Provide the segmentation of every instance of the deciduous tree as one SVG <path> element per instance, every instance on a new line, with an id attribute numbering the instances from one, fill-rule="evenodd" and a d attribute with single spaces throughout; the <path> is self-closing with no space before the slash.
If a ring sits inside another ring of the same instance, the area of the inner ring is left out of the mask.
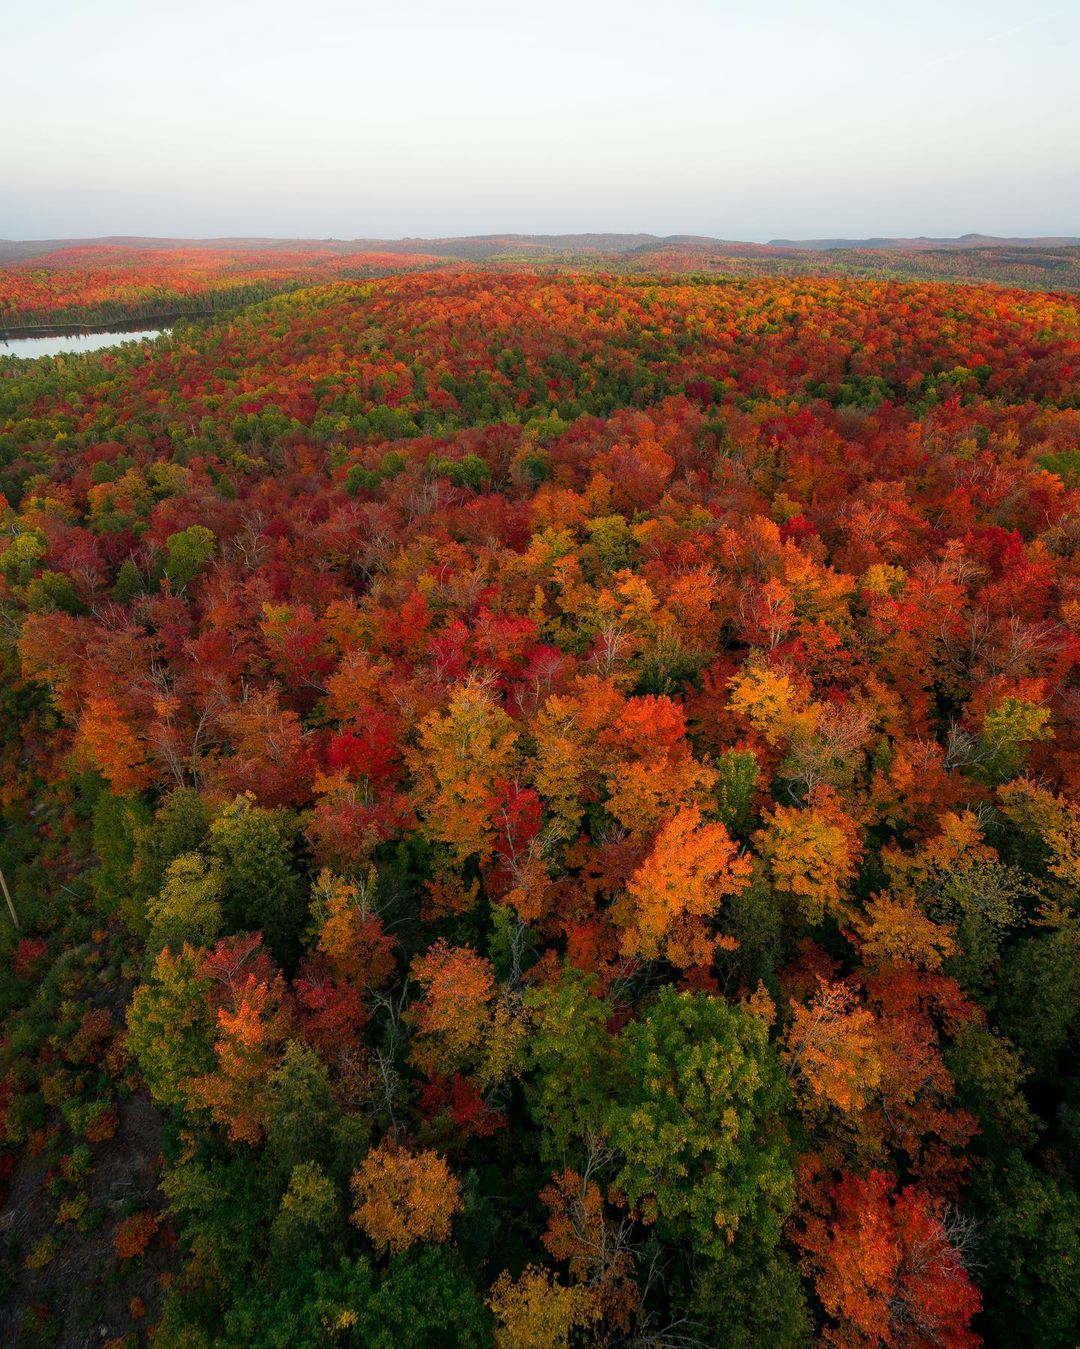
<path id="1" fill-rule="evenodd" d="M 370 1151 L 352 1177 L 352 1189 L 355 1205 L 351 1218 L 354 1224 L 362 1229 L 379 1252 L 400 1252 L 419 1242 L 444 1242 L 449 1238 L 451 1220 L 461 1206 L 460 1185 L 444 1160 L 432 1151 L 411 1152 L 387 1138 L 376 1148 Z"/>

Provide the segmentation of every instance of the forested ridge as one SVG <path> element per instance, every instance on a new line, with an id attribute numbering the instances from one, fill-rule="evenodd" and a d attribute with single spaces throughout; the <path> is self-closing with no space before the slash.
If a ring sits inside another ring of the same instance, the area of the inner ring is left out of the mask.
<path id="1" fill-rule="evenodd" d="M 419 254 L 407 255 L 369 251 L 345 254 L 307 249 L 144 248 L 94 245 L 58 249 L 29 259 L 0 264 L 0 332 L 16 333 L 40 328 L 92 325 L 217 314 L 328 278 L 351 278 L 443 265 L 444 259 Z"/>
<path id="2" fill-rule="evenodd" d="M 986 241 L 964 248 L 847 247 L 815 250 L 683 237 L 583 236 L 490 236 L 478 239 L 370 241 L 263 241 L 129 240 L 71 242 L 63 248 L 0 243 L 0 338 L 41 328 L 147 321 L 225 313 L 276 294 L 334 280 L 354 280 L 418 270 L 458 270 L 472 263 L 491 269 L 555 273 L 617 275 L 635 273 L 748 279 L 772 276 L 853 277 L 875 280 L 958 280 L 1062 291 L 1080 291 L 1080 249 L 1063 241 Z"/>
<path id="3" fill-rule="evenodd" d="M 1074 1345 L 1080 1328 L 1080 1085 L 1077 1078 L 1080 854 L 1080 303 L 1065 293 L 839 277 L 713 279 L 485 271 L 420 257 L 416 273 L 299 288 L 142 343 L 70 358 L 0 359 L 0 860 L 20 926 L 0 916 L 1 1334 L 12 1343 L 202 1346 L 841 1346 Z M 237 268 L 212 284 L 281 286 Z M 94 304 L 130 303 L 106 282 Z"/>

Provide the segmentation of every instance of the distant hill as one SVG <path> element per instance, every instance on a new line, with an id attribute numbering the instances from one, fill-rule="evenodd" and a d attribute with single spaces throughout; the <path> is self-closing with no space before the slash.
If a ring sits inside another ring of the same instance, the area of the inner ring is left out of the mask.
<path id="1" fill-rule="evenodd" d="M 136 299 L 132 318 L 162 313 L 160 298 L 178 278 L 192 272 L 189 281 L 201 295 L 220 292 L 232 304 L 241 275 L 269 291 L 411 270 L 480 267 L 499 270 L 601 272 L 617 275 L 707 275 L 729 279 L 774 276 L 842 276 L 904 281 L 933 280 L 999 284 L 1048 291 L 1080 291 L 1080 238 L 1004 238 L 972 233 L 957 238 L 773 240 L 770 245 L 685 234 L 662 236 L 647 233 L 503 234 L 459 237 L 385 239 L 280 239 L 249 237 L 198 239 L 111 236 L 106 238 L 0 241 L 0 270 L 21 273 L 22 303 L 8 306 L 8 326 L 18 326 L 12 314 L 26 308 L 27 296 L 52 296 L 49 312 L 53 323 L 99 322 L 119 316 L 79 304 L 78 274 L 124 273 Z"/>
<path id="2" fill-rule="evenodd" d="M 692 235 L 657 236 L 647 233 L 520 234 L 498 234 L 427 239 L 414 236 L 395 240 L 372 239 L 289 239 L 256 237 L 162 238 L 139 236 L 116 236 L 39 240 L 0 240 L 0 261 L 19 261 L 52 252 L 82 247 L 107 247 L 146 250 L 171 250 L 196 247 L 269 251 L 299 249 L 335 253 L 374 250 L 405 254 L 422 253 L 475 261 L 499 255 L 552 253 L 619 254 L 662 248 L 697 246 L 764 249 L 764 245 L 746 244 Z"/>
<path id="3" fill-rule="evenodd" d="M 1032 237 L 1003 237 L 972 233 L 952 238 L 936 238 L 924 236 L 913 238 L 899 238 L 879 237 L 856 239 L 843 238 L 798 240 L 772 239 L 768 247 L 806 251 L 850 250 L 917 251 L 1003 247 L 1055 248 L 1080 246 L 1080 237 L 1054 236 Z"/>
<path id="4" fill-rule="evenodd" d="M 196 247 L 272 251 L 307 251 L 331 254 L 345 254 L 371 250 L 408 255 L 419 253 L 465 261 L 479 261 L 504 256 L 593 255 L 643 255 L 676 251 L 689 255 L 699 251 L 715 256 L 768 258 L 807 252 L 848 251 L 919 252 L 997 248 L 1047 249 L 1080 246 L 1079 237 L 1007 238 L 971 233 L 955 238 L 897 238 L 774 240 L 764 244 L 687 234 L 659 236 L 648 233 L 529 234 L 509 233 L 458 237 L 383 239 L 291 239 L 252 237 L 179 238 L 175 237 L 117 236 L 39 240 L 0 240 L 0 262 L 24 261 L 59 250 L 106 247 L 164 251 Z"/>

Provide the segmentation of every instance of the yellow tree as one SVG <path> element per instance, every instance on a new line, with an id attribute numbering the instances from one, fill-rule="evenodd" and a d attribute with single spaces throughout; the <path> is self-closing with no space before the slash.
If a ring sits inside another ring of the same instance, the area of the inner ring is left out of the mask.
<path id="1" fill-rule="evenodd" d="M 1061 795 L 1057 795 L 1029 780 L 1023 778 L 999 789 L 1002 812 L 1026 837 L 1029 843 L 1046 854 L 1046 870 L 1049 874 L 1048 893 L 1040 915 L 1048 924 L 1059 925 L 1075 917 L 1080 884 L 1080 806 Z"/>
<path id="2" fill-rule="evenodd" d="M 362 989 L 377 988 L 386 983 L 395 970 L 394 952 L 395 942 L 385 931 L 374 904 L 377 876 L 375 868 L 371 866 L 366 877 L 354 885 L 324 869 L 317 878 L 312 894 L 312 912 L 319 929 L 317 947 L 327 958 L 336 976 Z"/>
<path id="3" fill-rule="evenodd" d="M 873 896 L 866 907 L 866 913 L 853 916 L 852 925 L 864 964 L 875 970 L 910 967 L 927 971 L 939 971 L 944 960 L 956 951 L 951 926 L 934 923 L 913 899 L 899 898 L 889 893 L 878 893 Z"/>
<path id="4" fill-rule="evenodd" d="M 751 665 L 729 680 L 731 711 L 746 718 L 767 743 L 774 746 L 812 736 L 824 711 L 820 704 L 811 701 L 805 689 L 787 674 L 763 665 Z"/>
<path id="5" fill-rule="evenodd" d="M 778 893 L 793 902 L 807 921 L 813 924 L 821 923 L 828 914 L 842 919 L 847 916 L 847 895 L 861 851 L 854 822 L 844 809 L 837 794 L 828 787 L 820 787 L 811 792 L 804 810 L 778 805 L 766 818 L 766 826 L 754 835 L 754 841 L 769 867 L 773 884 Z"/>
<path id="6" fill-rule="evenodd" d="M 512 776 L 518 758 L 516 726 L 481 683 L 473 681 L 455 690 L 444 713 L 432 712 L 420 726 L 420 749 L 414 756 L 413 766 L 416 777 L 415 800 L 428 837 L 448 845 L 459 863 L 476 854 L 484 863 L 491 857 L 495 836 L 493 817 L 496 781 Z"/>
<path id="7" fill-rule="evenodd" d="M 573 1332 L 588 1325 L 597 1315 L 596 1298 L 592 1291 L 582 1285 L 567 1287 L 554 1280 L 548 1272 L 536 1266 L 529 1266 L 516 1281 L 505 1270 L 493 1285 L 488 1303 L 496 1319 L 495 1343 L 498 1349 L 568 1349 Z"/>
<path id="8" fill-rule="evenodd" d="M 896 847 L 882 848 L 882 861 L 889 879 L 891 892 L 900 897 L 913 900 L 939 889 L 958 871 L 970 868 L 973 864 L 997 861 L 997 852 L 986 843 L 975 815 L 969 809 L 959 813 L 947 811 L 938 819 L 938 833 L 911 854 Z"/>
<path id="9" fill-rule="evenodd" d="M 460 1184 L 443 1158 L 429 1149 L 413 1153 L 388 1138 L 369 1152 L 353 1175 L 351 1183 L 355 1206 L 350 1220 L 364 1231 L 379 1252 L 400 1252 L 420 1241 L 445 1242 L 449 1237 L 452 1217 L 462 1206 Z"/>

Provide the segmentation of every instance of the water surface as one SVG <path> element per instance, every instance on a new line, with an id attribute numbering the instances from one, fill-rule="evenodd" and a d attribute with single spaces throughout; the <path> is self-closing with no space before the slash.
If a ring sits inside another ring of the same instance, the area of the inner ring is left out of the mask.
<path id="1" fill-rule="evenodd" d="M 0 356 L 16 356 L 28 358 L 95 351 L 128 342 L 152 339 L 169 332 L 170 328 L 149 328 L 134 330 L 118 330 L 87 332 L 61 332 L 37 334 L 31 336 L 0 338 Z"/>

